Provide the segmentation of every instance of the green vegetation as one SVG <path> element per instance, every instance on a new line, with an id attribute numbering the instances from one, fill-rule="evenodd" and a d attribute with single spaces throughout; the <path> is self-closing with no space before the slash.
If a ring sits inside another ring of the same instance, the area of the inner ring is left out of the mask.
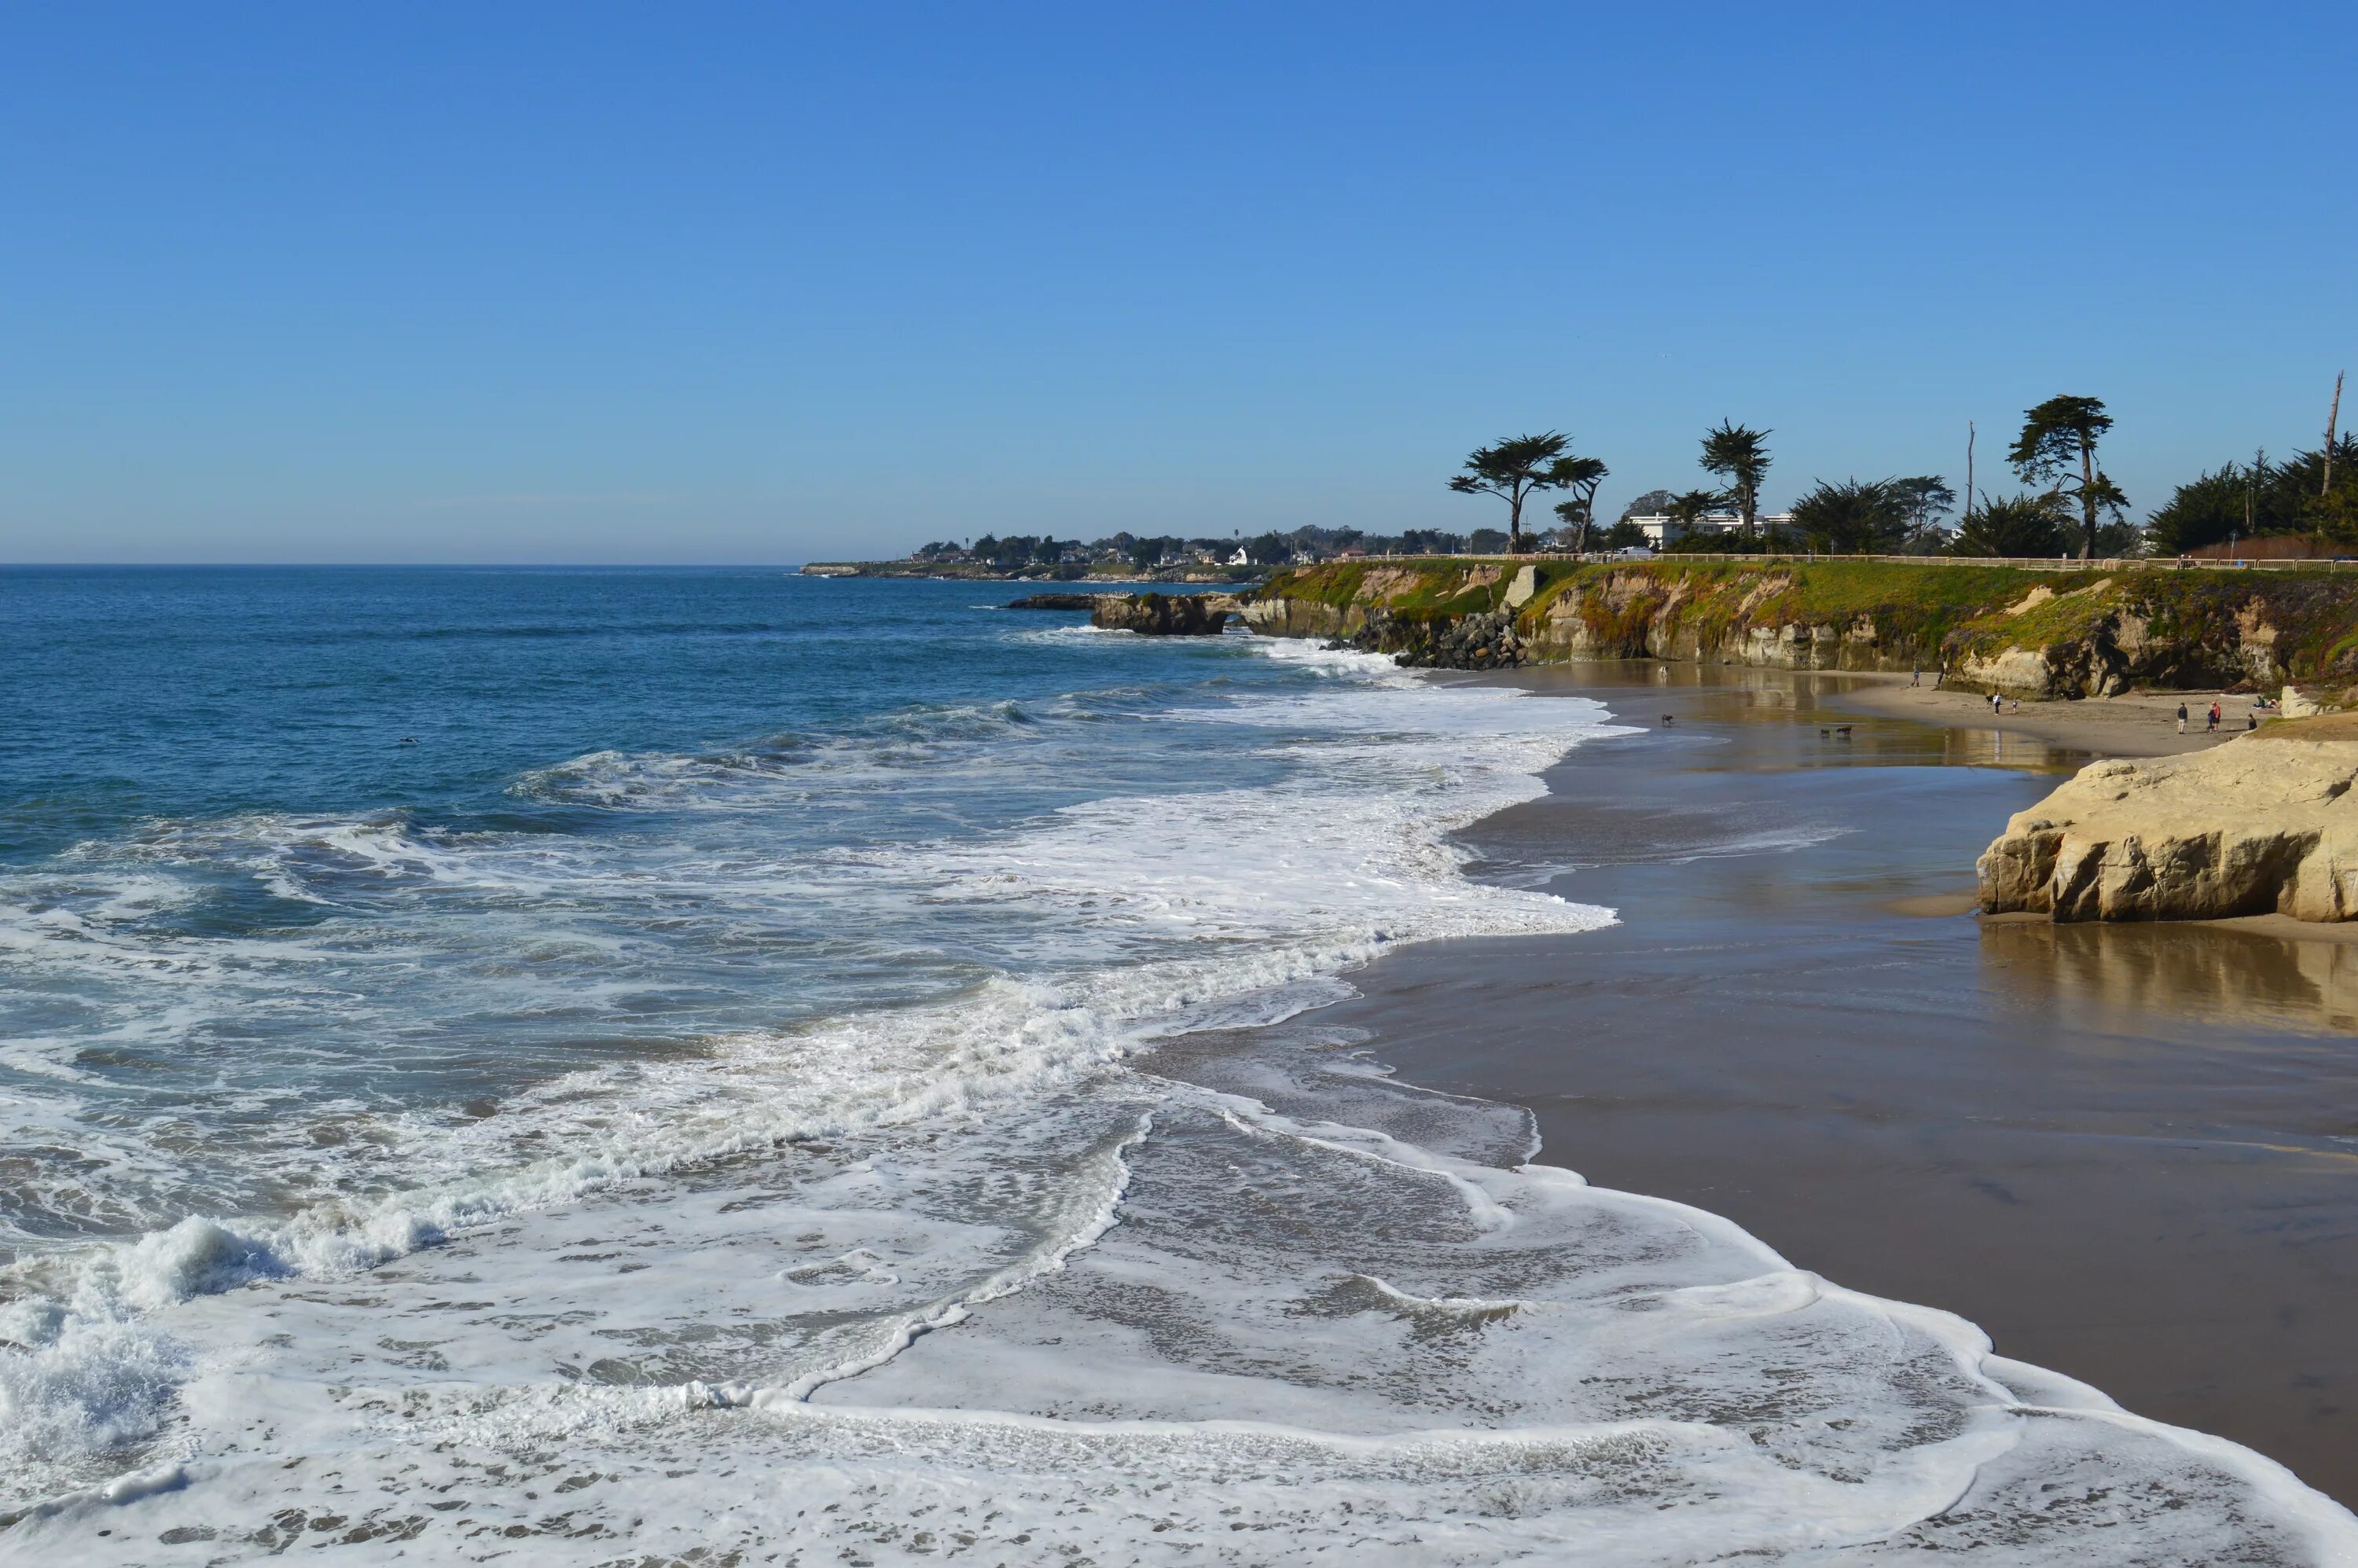
<path id="1" fill-rule="evenodd" d="M 2298 451 L 2289 461 L 2271 461 L 2263 450 L 2247 463 L 2229 462 L 2177 487 L 2169 501 L 2153 514 L 2147 525 L 2152 549 L 2158 555 L 2175 555 L 2236 539 L 2308 535 L 2331 544 L 2358 545 L 2358 438 L 2341 436 L 2332 442 L 2330 472 L 2327 449 Z"/>
<path id="2" fill-rule="evenodd" d="M 1692 530 L 1704 515 L 1725 503 L 1728 498 L 1722 491 L 1692 490 L 1674 496 L 1665 509 L 1665 514 L 1680 524 L 1684 529 Z"/>
<path id="3" fill-rule="evenodd" d="M 1720 426 L 1706 432 L 1702 440 L 1701 467 L 1726 482 L 1727 494 L 1741 518 L 1743 533 L 1747 539 L 1756 534 L 1760 486 L 1771 463 L 1765 438 L 1773 432 L 1740 427 L 1724 418 Z"/>
<path id="4" fill-rule="evenodd" d="M 1919 475 L 1885 481 L 1906 517 L 1909 534 L 1906 547 L 1912 553 L 1935 553 L 1946 540 L 1942 520 L 1953 509 L 1958 496 L 1941 475 Z"/>
<path id="5" fill-rule="evenodd" d="M 1522 522 L 1523 507 L 1531 495 L 1545 490 L 1573 489 L 1587 483 L 1592 493 L 1591 465 L 1596 481 L 1604 476 L 1603 465 L 1567 455 L 1570 438 L 1557 431 L 1504 438 L 1492 446 L 1476 449 L 1464 463 L 1462 471 L 1448 481 L 1448 489 L 1459 493 L 1492 495 L 1509 503 L 1509 550 L 1520 554 L 1525 546 Z"/>
<path id="6" fill-rule="evenodd" d="M 1610 472 L 1604 461 L 1592 457 L 1569 458 L 1565 464 L 1566 487 L 1574 492 L 1573 499 L 1556 504 L 1552 509 L 1564 527 L 1572 532 L 1571 546 L 1575 554 L 1585 552 L 1594 518 L 1595 497 L 1598 488 Z"/>
<path id="7" fill-rule="evenodd" d="M 1792 521 L 1812 549 L 1846 554 L 1897 553 L 1907 541 L 1910 531 L 1907 505 L 1892 481 L 1863 482 L 1851 479 L 1836 483 L 1823 481 L 1792 504 Z"/>
<path id="8" fill-rule="evenodd" d="M 2027 495 L 1991 499 L 1966 519 L 1950 546 L 1950 553 L 1962 557 L 2028 558 L 2063 555 L 2068 549 L 2066 520 L 2054 495 Z"/>
<path id="9" fill-rule="evenodd" d="M 2101 553 L 2100 515 L 2108 513 L 2117 520 L 2125 514 L 2127 498 L 2095 463 L 2095 447 L 2115 422 L 2099 398 L 2059 395 L 2025 412 L 2025 424 L 2007 457 L 2024 483 L 2048 482 L 2048 495 L 2076 500 L 2083 514 L 2084 533 L 2080 552 L 2083 559 Z"/>

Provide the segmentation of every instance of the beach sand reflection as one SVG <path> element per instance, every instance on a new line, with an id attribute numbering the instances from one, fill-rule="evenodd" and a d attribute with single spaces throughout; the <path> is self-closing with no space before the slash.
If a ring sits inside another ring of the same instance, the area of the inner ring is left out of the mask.
<path id="1" fill-rule="evenodd" d="M 2138 1015 L 2159 1010 L 2223 1022 L 2268 1024 L 2324 1033 L 2358 1033 L 2358 946 L 2333 936 L 2301 937 L 2234 923 L 2054 924 L 2042 919 L 1983 921 L 1980 949 L 1985 978 L 2017 996 L 2090 1027 L 2134 1027 Z M 2221 1035 L 2222 1046 L 2233 1049 L 2240 1036 Z"/>

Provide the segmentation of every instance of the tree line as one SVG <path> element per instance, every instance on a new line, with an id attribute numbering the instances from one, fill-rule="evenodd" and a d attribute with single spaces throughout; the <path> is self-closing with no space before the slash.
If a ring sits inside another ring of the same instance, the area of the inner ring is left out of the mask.
<path id="1" fill-rule="evenodd" d="M 1440 529 L 1409 529 L 1394 535 L 1370 534 L 1358 529 L 1306 525 L 1284 532 L 1268 531 L 1249 538 L 1137 535 L 1124 531 L 1087 542 L 1047 535 L 985 535 L 967 543 L 931 541 L 910 554 L 913 560 L 935 563 L 973 562 L 1009 571 L 1120 564 L 1140 571 L 1196 562 L 1228 562 L 1241 549 L 1251 565 L 1274 566 L 1325 558 L 1355 547 L 1375 554 L 1413 555 L 1503 552 L 1509 547 L 1509 535 L 1493 528 L 1476 528 L 1468 535 Z"/>
<path id="2" fill-rule="evenodd" d="M 2297 450 L 2289 460 L 2276 462 L 2263 449 L 2247 461 L 2230 461 L 2177 487 L 2172 498 L 2147 520 L 2146 534 L 2155 554 L 2176 554 L 2229 541 L 2267 536 L 2309 535 L 2329 545 L 2358 545 L 2358 438 L 2342 435 L 2313 450 Z"/>
<path id="3" fill-rule="evenodd" d="M 1942 475 L 1817 481 L 1790 506 L 1789 523 L 1764 529 L 1758 503 L 1771 460 L 1767 431 L 1724 420 L 1702 436 L 1698 466 L 1719 485 L 1645 492 L 1608 528 L 1595 526 L 1595 493 L 1608 471 L 1601 460 L 1574 453 L 1571 438 L 1558 431 L 1507 438 L 1474 451 L 1447 482 L 1453 492 L 1492 496 L 1509 506 L 1508 548 L 1519 553 L 1531 546 L 1524 521 L 1526 505 L 1546 492 L 1566 494 L 1552 509 L 1561 525 L 1542 538 L 1545 546 L 1578 551 L 1628 547 L 1647 542 L 1632 518 L 1666 514 L 1688 530 L 1666 547 L 1687 552 L 1737 553 L 1808 548 L 1830 553 L 1937 554 L 1974 557 L 2105 557 L 2180 553 L 2238 537 L 2304 534 L 2322 543 L 2358 543 L 2358 439 L 2337 434 L 2339 381 L 2323 446 L 2278 463 L 2259 453 L 2249 462 L 2232 462 L 2180 486 L 2141 528 L 2128 521 L 2129 499 L 2101 466 L 2098 450 L 2115 424 L 2102 399 L 2058 395 L 2028 409 L 2004 460 L 2024 489 L 2008 495 L 1985 494 L 1969 476 L 1961 516 L 1950 526 L 1958 494 Z M 1737 526 L 1727 533 L 1701 533 L 1693 525 L 1712 513 L 1733 513 Z"/>

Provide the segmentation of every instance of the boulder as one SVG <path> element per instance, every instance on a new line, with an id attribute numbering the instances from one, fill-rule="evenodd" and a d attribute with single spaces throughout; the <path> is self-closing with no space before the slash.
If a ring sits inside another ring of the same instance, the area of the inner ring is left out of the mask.
<path id="1" fill-rule="evenodd" d="M 1984 913 L 2039 912 L 2058 922 L 2200 919 L 2275 913 L 2314 923 L 2358 919 L 2358 715 L 2277 721 L 2209 751 L 2147 762 L 2107 761 L 2091 764 L 2037 805 L 2015 816 L 1976 864 Z"/>
<path id="2" fill-rule="evenodd" d="M 1216 635 L 1221 633 L 1233 611 L 1214 606 L 1211 596 L 1188 594 L 1170 595 L 1151 592 L 1132 596 L 1104 595 L 1094 599 L 1090 623 L 1103 629 L 1130 631 L 1148 635 Z"/>

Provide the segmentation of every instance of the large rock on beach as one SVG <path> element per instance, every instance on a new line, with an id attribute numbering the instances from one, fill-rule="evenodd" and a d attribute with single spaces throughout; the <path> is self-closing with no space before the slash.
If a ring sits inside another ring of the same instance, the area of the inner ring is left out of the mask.
<path id="1" fill-rule="evenodd" d="M 2147 762 L 2107 761 L 2091 764 L 2037 805 L 2017 815 L 1976 863 L 1984 913 L 2039 912 L 2058 922 L 2201 919 L 2276 913 L 2308 922 L 2337 922 L 2358 917 L 2358 714 L 2277 721 L 2210 751 Z"/>
<path id="2" fill-rule="evenodd" d="M 1168 595 L 1150 592 L 1128 596 L 1108 595 L 1096 598 L 1091 610 L 1091 624 L 1103 629 L 1130 631 L 1150 635 L 1216 635 L 1222 633 L 1233 611 L 1234 600 L 1224 596 L 1188 594 Z"/>

